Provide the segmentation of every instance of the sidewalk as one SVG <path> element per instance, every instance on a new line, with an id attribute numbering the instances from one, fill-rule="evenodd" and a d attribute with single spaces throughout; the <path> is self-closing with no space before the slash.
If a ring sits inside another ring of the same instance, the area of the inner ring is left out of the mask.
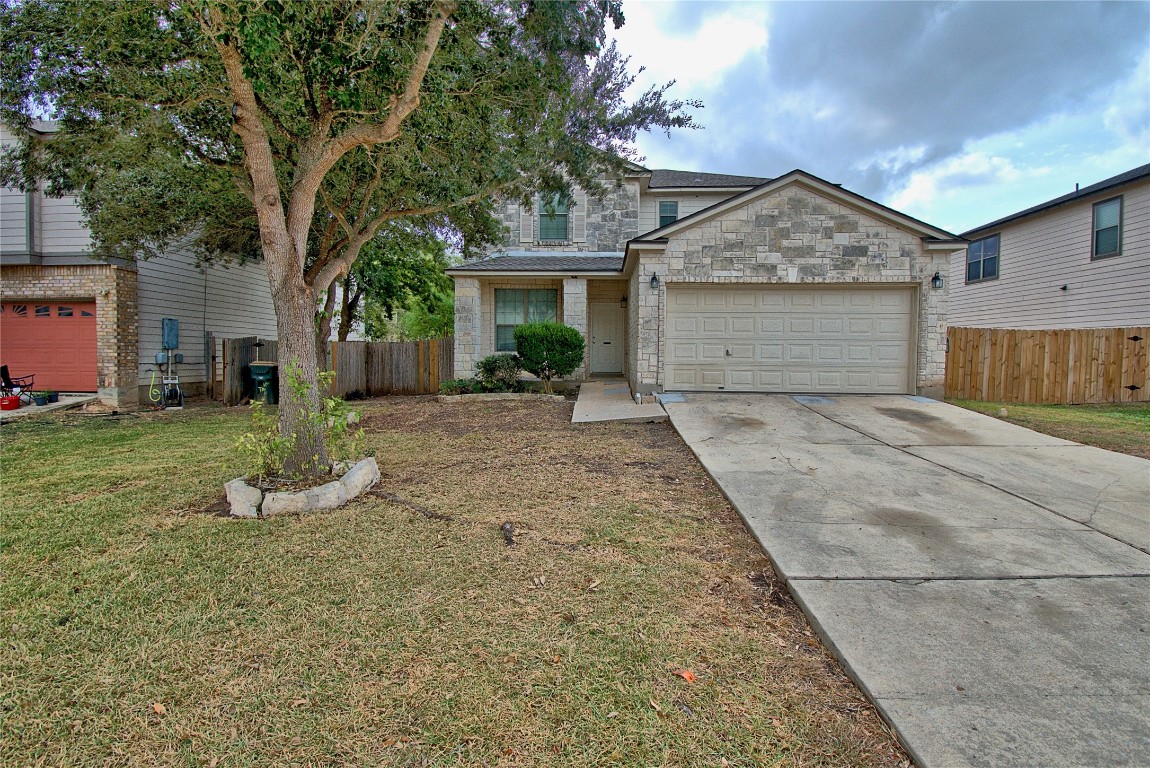
<path id="1" fill-rule="evenodd" d="M 572 423 L 580 423 L 606 421 L 641 422 L 662 421 L 667 419 L 667 414 L 658 402 L 642 405 L 635 403 L 627 381 L 623 379 L 596 379 L 583 382 L 580 386 L 579 394 L 573 412 Z"/>

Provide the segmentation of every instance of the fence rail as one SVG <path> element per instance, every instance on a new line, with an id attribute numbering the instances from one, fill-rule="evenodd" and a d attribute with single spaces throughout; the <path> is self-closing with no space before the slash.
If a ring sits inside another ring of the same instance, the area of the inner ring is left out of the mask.
<path id="1" fill-rule="evenodd" d="M 333 393 L 341 397 L 353 393 L 369 396 L 430 394 L 438 392 L 440 383 L 453 377 L 454 363 L 454 339 L 448 338 L 409 342 L 372 342 L 352 341 L 331 343 L 331 360 L 335 375 L 332 387 Z M 217 395 L 213 380 L 213 396 L 222 396 L 225 405 L 238 405 L 253 394 L 248 365 L 255 360 L 278 360 L 278 344 L 274 341 L 252 337 L 221 339 L 222 357 L 222 374 Z"/>
<path id="2" fill-rule="evenodd" d="M 1030 330 L 952 327 L 948 331 L 948 346 L 945 389 L 947 397 L 981 400 L 1044 404 L 1072 404 L 1150 401 L 1150 327 L 1091 329 Z"/>

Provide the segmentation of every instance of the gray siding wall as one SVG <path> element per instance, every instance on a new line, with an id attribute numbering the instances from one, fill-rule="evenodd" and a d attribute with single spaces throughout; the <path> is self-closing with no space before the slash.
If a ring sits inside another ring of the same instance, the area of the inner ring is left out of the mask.
<path id="1" fill-rule="evenodd" d="M 658 215 L 659 201 L 678 201 L 678 218 L 682 219 L 698 211 L 723 201 L 739 193 L 730 191 L 716 192 L 682 193 L 674 193 L 654 191 L 649 190 L 640 201 L 639 228 L 640 233 L 646 233 L 658 228 Z"/>
<path id="2" fill-rule="evenodd" d="M 970 236 L 974 238 L 1000 233 L 999 278 L 969 285 L 965 284 L 965 253 L 956 254 L 950 266 L 950 324 L 956 326 L 1034 329 L 1127 327 L 1150 325 L 1150 181 L 1122 190 L 1104 192 L 1046 212 Z M 1092 213 L 1094 203 L 1121 194 L 1123 199 L 1122 253 L 1117 256 L 1091 261 Z"/>
<path id="3" fill-rule="evenodd" d="M 204 331 L 212 331 L 217 338 L 255 335 L 265 338 L 277 338 L 275 315 L 267 278 L 262 262 L 215 264 L 201 268 L 197 267 L 194 257 L 188 251 L 177 251 L 159 258 L 138 262 L 139 319 L 139 384 L 149 384 L 155 354 L 161 349 L 161 320 L 167 316 L 179 320 L 179 350 L 186 358 L 179 370 L 182 382 L 197 383 L 205 381 L 205 361 L 211 355 L 204 345 Z"/>
<path id="4" fill-rule="evenodd" d="M 63 255 L 80 255 L 91 251 L 91 239 L 73 195 L 60 198 L 47 197 L 40 188 L 30 196 L 11 188 L 3 188 L 0 192 L 0 253 L 8 254 Z M 6 127 L 0 125 L 0 145 L 7 146 L 17 141 L 17 135 Z M 33 242 L 29 243 L 28 233 L 31 224 Z"/>

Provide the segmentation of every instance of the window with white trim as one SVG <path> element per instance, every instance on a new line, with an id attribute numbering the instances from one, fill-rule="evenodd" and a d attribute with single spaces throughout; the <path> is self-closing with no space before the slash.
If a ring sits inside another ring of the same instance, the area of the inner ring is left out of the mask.
<path id="1" fill-rule="evenodd" d="M 659 201 L 659 228 L 666 226 L 678 220 L 678 201 L 665 201 Z"/>
<path id="2" fill-rule="evenodd" d="M 1000 243 L 1000 234 L 996 234 L 971 242 L 967 251 L 966 276 L 966 283 L 972 283 L 998 278 Z"/>
<path id="3" fill-rule="evenodd" d="M 526 323 L 541 322 L 552 322 L 557 321 L 558 289 L 522 289 L 496 288 L 495 293 L 496 335 L 494 348 L 498 352 L 515 352 L 514 330 L 518 326 Z"/>
<path id="4" fill-rule="evenodd" d="M 1118 255 L 1121 253 L 1121 230 L 1123 198 L 1121 196 L 1096 203 L 1093 208 L 1092 245 L 1092 259 Z"/>

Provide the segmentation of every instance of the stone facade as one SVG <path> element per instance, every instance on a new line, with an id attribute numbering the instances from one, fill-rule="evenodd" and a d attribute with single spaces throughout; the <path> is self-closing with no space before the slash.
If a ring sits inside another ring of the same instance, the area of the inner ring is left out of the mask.
<path id="1" fill-rule="evenodd" d="M 474 376 L 477 362 L 480 358 L 481 321 L 480 306 L 480 283 L 479 279 L 456 277 L 454 282 L 455 292 L 454 330 L 455 346 L 454 354 L 455 376 L 459 378 L 469 378 Z"/>
<path id="2" fill-rule="evenodd" d="M 586 237 L 580 240 L 552 241 L 521 241 L 521 226 L 523 210 L 518 202 L 508 201 L 495 212 L 509 233 L 506 241 L 491 250 L 495 251 L 516 250 L 581 252 L 622 252 L 626 247 L 626 243 L 639 235 L 639 189 L 636 180 L 624 180 L 619 187 L 609 180 L 607 193 L 600 199 L 577 193 L 577 203 L 582 202 L 586 208 Z M 538 208 L 531 212 L 535 222 L 534 233 L 538 232 Z"/>
<path id="3" fill-rule="evenodd" d="M 103 402 L 117 406 L 132 405 L 138 403 L 137 374 L 138 318 L 137 275 L 133 269 L 103 264 L 70 266 L 37 266 L 33 265 L 5 266 L 0 270 L 0 297 L 3 301 L 38 300 L 95 300 L 97 308 L 97 374 L 98 394 Z"/>
<path id="4" fill-rule="evenodd" d="M 805 284 L 873 284 L 914 286 L 918 295 L 916 382 L 919 392 L 941 396 L 945 370 L 946 319 L 946 290 L 932 290 L 929 282 L 937 270 L 947 275 L 949 253 L 925 252 L 921 237 L 794 183 L 761 198 L 671 235 L 662 252 L 643 251 L 632 279 L 632 306 L 631 331 L 638 338 L 627 369 L 636 392 L 650 392 L 664 386 L 660 352 L 664 343 L 667 285 L 677 283 Z M 650 287 L 652 273 L 660 277 L 658 290 Z"/>
<path id="5" fill-rule="evenodd" d="M 588 283 L 586 279 L 578 278 L 568 278 L 563 280 L 562 302 L 563 312 L 561 320 L 564 324 L 577 330 L 589 344 L 588 325 Z M 571 379 L 578 381 L 584 379 L 588 364 L 588 347 L 585 347 L 584 358 L 584 364 L 571 373 Z"/>

